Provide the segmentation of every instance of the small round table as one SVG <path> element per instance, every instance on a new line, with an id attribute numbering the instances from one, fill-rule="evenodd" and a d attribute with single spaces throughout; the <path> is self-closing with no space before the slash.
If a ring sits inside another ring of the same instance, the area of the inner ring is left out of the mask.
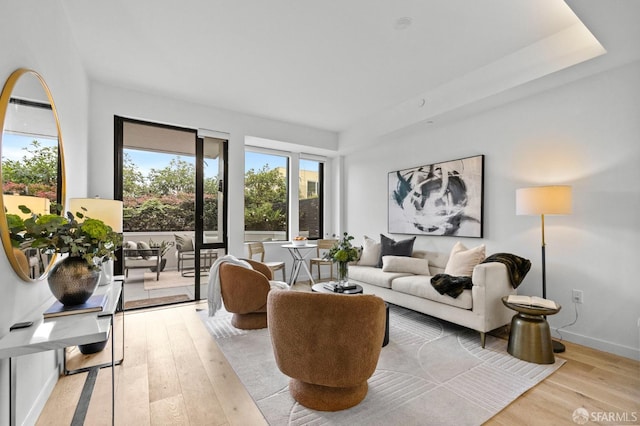
<path id="1" fill-rule="evenodd" d="M 530 362 L 540 364 L 553 364 L 555 361 L 549 325 L 546 320 L 545 316 L 554 314 L 560 311 L 560 306 L 554 309 L 547 308 L 526 306 L 508 302 L 508 297 L 504 296 L 502 299 L 503 304 L 518 313 L 512 318 L 508 346 L 508 353 L 517 358 Z"/>
<path id="2" fill-rule="evenodd" d="M 290 287 L 296 283 L 301 267 L 306 271 L 312 284 L 315 283 L 313 279 L 312 275 L 306 264 L 305 259 L 311 252 L 309 251 L 302 253 L 301 250 L 307 250 L 317 248 L 316 244 L 308 243 L 304 245 L 288 244 L 281 245 L 282 247 L 287 249 L 291 255 L 293 259 L 293 268 L 288 283 Z"/>

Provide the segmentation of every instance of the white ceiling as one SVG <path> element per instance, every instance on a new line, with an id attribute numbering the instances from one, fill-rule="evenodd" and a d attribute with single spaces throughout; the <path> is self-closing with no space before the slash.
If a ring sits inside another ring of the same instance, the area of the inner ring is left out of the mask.
<path id="1" fill-rule="evenodd" d="M 331 0 L 314 2 L 301 0 L 114 0 L 98 2 L 82 0 L 62 0 L 79 50 L 90 78 L 113 85 L 160 94 L 201 104 L 340 132 L 416 99 L 421 105 L 434 99 L 440 103 L 429 113 L 436 115 L 446 108 L 456 108 L 477 98 L 518 85 L 598 55 L 604 51 L 562 0 Z M 397 19 L 410 16 L 412 25 L 405 29 L 394 29 Z"/>

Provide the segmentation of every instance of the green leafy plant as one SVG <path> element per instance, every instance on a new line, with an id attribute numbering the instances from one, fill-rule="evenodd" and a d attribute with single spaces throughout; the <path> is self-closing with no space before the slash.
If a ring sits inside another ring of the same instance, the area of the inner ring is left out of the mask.
<path id="1" fill-rule="evenodd" d="M 357 249 L 353 246 L 351 242 L 355 237 L 351 236 L 345 231 L 342 238 L 337 241 L 332 248 L 328 250 L 324 257 L 329 260 L 331 260 L 334 262 L 351 262 L 357 260 L 359 254 Z"/>
<path id="2" fill-rule="evenodd" d="M 102 262 L 108 259 L 115 259 L 115 252 L 122 244 L 122 237 L 102 221 L 84 216 L 81 212 L 74 213 L 68 212 L 66 217 L 52 214 L 41 215 L 35 214 L 24 220 L 19 216 L 11 213 L 7 217 L 13 246 L 24 248 L 29 247 L 39 249 L 47 253 L 54 253 L 67 254 L 72 257 L 82 257 L 92 269 L 99 269 Z M 28 214 L 32 213 L 27 206 L 18 206 L 22 212 Z"/>
<path id="3" fill-rule="evenodd" d="M 169 250 L 169 249 L 175 245 L 175 241 L 167 241 L 163 240 L 159 242 L 153 241 L 151 238 L 149 241 L 149 247 L 152 248 L 159 248 L 161 249 L 160 256 L 163 257 Z"/>

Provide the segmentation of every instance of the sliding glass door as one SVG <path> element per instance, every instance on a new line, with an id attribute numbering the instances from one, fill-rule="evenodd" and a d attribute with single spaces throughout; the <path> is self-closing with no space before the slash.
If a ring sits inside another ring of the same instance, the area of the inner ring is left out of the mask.
<path id="1" fill-rule="evenodd" d="M 181 128 L 115 117 L 115 195 L 124 202 L 124 249 L 120 255 L 117 267 L 125 276 L 125 308 L 129 309 L 195 300 L 204 298 L 209 269 L 215 260 L 226 252 L 226 209 L 224 204 L 226 151 L 226 138 L 217 134 L 199 135 L 198 130 Z"/>
<path id="2" fill-rule="evenodd" d="M 215 260 L 226 253 L 227 241 L 227 221 L 225 204 L 226 184 L 226 146 L 227 140 L 223 139 L 224 135 L 198 136 L 196 147 L 196 157 L 197 161 L 196 174 L 196 222 L 195 226 L 196 276 L 207 274 Z M 194 299 L 198 300 L 206 297 L 206 286 L 208 279 L 200 281 L 202 285 L 196 286 Z"/>

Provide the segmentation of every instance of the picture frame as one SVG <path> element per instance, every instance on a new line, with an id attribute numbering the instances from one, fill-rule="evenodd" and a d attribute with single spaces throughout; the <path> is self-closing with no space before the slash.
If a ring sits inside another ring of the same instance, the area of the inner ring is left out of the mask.
<path id="1" fill-rule="evenodd" d="M 484 155 L 469 157 L 389 172 L 388 177 L 388 232 L 394 234 L 449 236 L 483 238 L 484 161 Z"/>

